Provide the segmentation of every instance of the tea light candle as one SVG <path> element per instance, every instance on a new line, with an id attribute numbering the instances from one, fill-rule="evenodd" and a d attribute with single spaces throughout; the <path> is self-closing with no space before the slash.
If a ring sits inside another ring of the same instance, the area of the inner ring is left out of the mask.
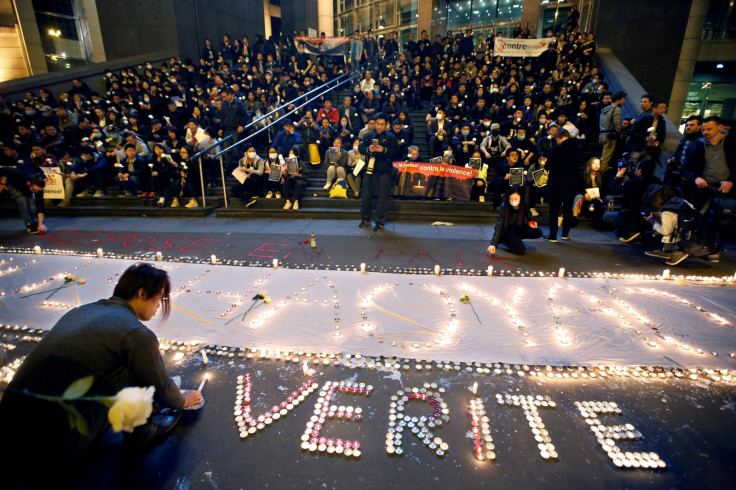
<path id="1" fill-rule="evenodd" d="M 276 258 L 274 258 L 272 262 L 274 270 L 278 268 L 278 259 Z"/>
<path id="2" fill-rule="evenodd" d="M 440 267 L 439 265 L 435 265 L 434 270 L 434 274 L 436 275 L 440 275 Z"/>
<path id="3" fill-rule="evenodd" d="M 470 391 L 475 395 L 477 395 L 477 393 L 478 383 L 476 382 L 475 381 L 471 387 Z"/>
<path id="4" fill-rule="evenodd" d="M 558 277 L 563 278 L 565 274 L 565 269 L 566 268 L 562 267 L 560 269 L 559 267 Z"/>
<path id="5" fill-rule="evenodd" d="M 96 251 L 96 255 L 98 258 L 102 258 L 104 252 L 102 248 L 98 248 Z"/>
<path id="6" fill-rule="evenodd" d="M 35 246 L 34 246 L 33 250 L 35 255 L 41 254 L 41 247 L 37 245 Z"/>
<path id="7" fill-rule="evenodd" d="M 208 358 L 206 353 L 204 349 L 203 348 L 200 352 L 202 356 L 204 366 L 208 364 Z"/>
<path id="8" fill-rule="evenodd" d="M 162 261 L 162 252 L 158 251 L 156 253 L 156 260 L 158 261 Z"/>
<path id="9" fill-rule="evenodd" d="M 212 265 L 216 265 L 217 263 L 217 259 L 215 254 L 211 255 L 211 263 Z"/>
<path id="10" fill-rule="evenodd" d="M 492 266 L 488 266 L 487 270 L 487 274 L 489 277 L 492 276 L 493 272 L 493 268 Z"/>
<path id="11" fill-rule="evenodd" d="M 664 269 L 662 275 L 663 278 L 665 279 L 669 278 L 670 274 L 670 270 L 668 269 Z"/>
<path id="12" fill-rule="evenodd" d="M 360 266 L 360 272 L 363 274 L 367 273 L 366 272 L 366 265 L 365 263 L 361 263 Z"/>

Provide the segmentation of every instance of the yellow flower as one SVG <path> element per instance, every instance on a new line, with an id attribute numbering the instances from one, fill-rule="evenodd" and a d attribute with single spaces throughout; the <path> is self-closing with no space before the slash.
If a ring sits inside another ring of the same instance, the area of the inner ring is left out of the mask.
<path id="1" fill-rule="evenodd" d="M 127 432 L 132 432 L 134 428 L 145 424 L 152 412 L 152 407 L 153 397 L 155 390 L 154 385 L 147 388 L 135 387 L 128 387 L 121 390 L 116 396 L 117 400 L 113 406 L 109 409 L 108 416 L 108 420 L 111 424 L 114 431 L 117 432 L 123 430 Z"/>
<path id="2" fill-rule="evenodd" d="M 82 285 L 86 283 L 86 279 L 84 278 L 80 278 L 78 281 L 79 284 Z"/>
<path id="3" fill-rule="evenodd" d="M 266 297 L 267 293 L 265 290 L 260 291 L 258 294 L 261 298 L 262 298 Z"/>
<path id="4" fill-rule="evenodd" d="M 265 296 L 263 299 L 264 303 L 267 304 L 271 302 L 271 300 L 270 296 Z"/>

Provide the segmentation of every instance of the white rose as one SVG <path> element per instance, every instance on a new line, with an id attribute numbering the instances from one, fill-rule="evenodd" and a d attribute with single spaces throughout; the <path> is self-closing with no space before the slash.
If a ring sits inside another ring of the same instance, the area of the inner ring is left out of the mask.
<path id="1" fill-rule="evenodd" d="M 117 400 L 108 413 L 108 419 L 111 424 L 114 431 L 117 432 L 123 430 L 127 432 L 132 432 L 134 427 L 140 426 L 145 424 L 152 412 L 152 404 L 155 387 L 151 386 L 147 388 L 135 387 L 128 387 L 121 390 L 116 396 Z"/>

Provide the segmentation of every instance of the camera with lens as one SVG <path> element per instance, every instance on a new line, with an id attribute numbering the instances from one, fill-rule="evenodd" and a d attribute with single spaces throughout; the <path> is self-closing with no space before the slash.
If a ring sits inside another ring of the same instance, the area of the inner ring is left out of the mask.
<path id="1" fill-rule="evenodd" d="M 636 175 L 636 169 L 639 162 L 630 158 L 630 154 L 627 152 L 622 155 L 618 162 L 617 166 L 618 170 L 626 168 L 625 175 L 631 177 Z"/>

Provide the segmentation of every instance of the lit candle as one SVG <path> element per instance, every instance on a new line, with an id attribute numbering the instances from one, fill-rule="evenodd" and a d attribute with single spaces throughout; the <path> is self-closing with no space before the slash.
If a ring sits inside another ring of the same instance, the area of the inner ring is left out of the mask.
<path id="1" fill-rule="evenodd" d="M 208 360 L 207 355 L 204 349 L 203 348 L 200 352 L 202 356 L 203 362 L 203 364 L 207 365 L 208 364 Z"/>
<path id="2" fill-rule="evenodd" d="M 98 258 L 102 258 L 104 253 L 102 248 L 98 248 L 96 251 L 96 254 Z"/>
<path id="3" fill-rule="evenodd" d="M 558 277 L 563 278 L 565 274 L 565 268 L 563 267 L 559 268 Z"/>
<path id="4" fill-rule="evenodd" d="M 434 270 L 435 275 L 440 275 L 440 267 L 439 265 L 435 265 Z"/>
<path id="5" fill-rule="evenodd" d="M 670 274 L 670 270 L 668 269 L 664 269 L 662 275 L 663 278 L 665 279 L 669 278 Z"/>
<path id="6" fill-rule="evenodd" d="M 217 259 L 215 254 L 211 255 L 211 263 L 212 265 L 216 265 L 217 263 Z"/>
<path id="7" fill-rule="evenodd" d="M 475 381 L 471 387 L 470 391 L 475 395 L 477 394 L 478 383 L 476 382 Z"/>
<path id="8" fill-rule="evenodd" d="M 162 252 L 158 251 L 156 253 L 156 260 L 158 261 L 162 261 Z"/>
<path id="9" fill-rule="evenodd" d="M 488 266 L 487 270 L 487 274 L 489 277 L 492 276 L 493 272 L 493 268 L 492 266 Z"/>
<path id="10" fill-rule="evenodd" d="M 366 265 L 365 263 L 361 263 L 360 266 L 360 270 L 362 274 L 365 274 L 366 272 Z"/>
<path id="11" fill-rule="evenodd" d="M 308 362 L 304 360 L 303 365 L 303 374 L 304 376 L 308 376 L 309 370 Z"/>
<path id="12" fill-rule="evenodd" d="M 276 258 L 274 258 L 272 262 L 274 270 L 278 268 L 278 259 Z"/>
<path id="13" fill-rule="evenodd" d="M 201 393 L 209 377 L 209 374 L 205 374 L 204 378 L 198 388 L 197 391 Z"/>
<path id="14" fill-rule="evenodd" d="M 39 254 L 41 254 L 41 247 L 37 245 L 36 245 L 33 250 L 34 250 L 34 253 L 38 255 Z"/>

